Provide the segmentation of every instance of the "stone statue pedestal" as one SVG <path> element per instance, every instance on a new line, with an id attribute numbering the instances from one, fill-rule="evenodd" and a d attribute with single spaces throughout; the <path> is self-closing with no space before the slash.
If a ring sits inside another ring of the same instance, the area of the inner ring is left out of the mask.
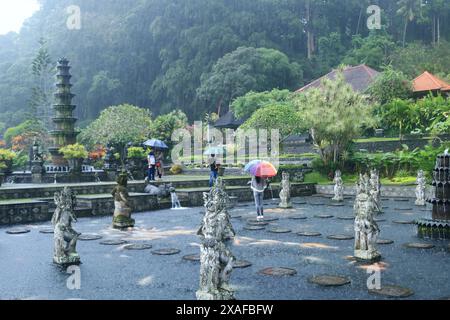
<path id="1" fill-rule="evenodd" d="M 116 216 L 114 216 L 113 221 L 113 228 L 118 229 L 123 229 L 130 228 L 134 227 L 135 223 L 135 220 L 126 216 L 120 215 Z"/>
<path id="2" fill-rule="evenodd" d="M 38 183 L 36 184 L 42 183 L 42 177 L 44 172 L 43 161 L 39 160 L 36 160 L 32 161 L 31 171 L 32 177 L 32 183 Z"/>
<path id="3" fill-rule="evenodd" d="M 80 256 L 76 253 L 66 256 L 62 256 L 58 257 L 56 255 L 53 259 L 53 261 L 54 263 L 62 266 L 77 265 L 81 264 Z"/>
<path id="4" fill-rule="evenodd" d="M 236 300 L 232 291 L 220 290 L 213 293 L 209 292 L 199 291 L 196 292 L 196 296 L 197 300 L 208 300 L 208 301 L 212 300 L 216 301 L 221 300 Z"/>
<path id="5" fill-rule="evenodd" d="M 376 250 L 355 250 L 354 252 L 354 256 L 357 261 L 366 262 L 376 262 L 381 260 L 381 254 Z"/>

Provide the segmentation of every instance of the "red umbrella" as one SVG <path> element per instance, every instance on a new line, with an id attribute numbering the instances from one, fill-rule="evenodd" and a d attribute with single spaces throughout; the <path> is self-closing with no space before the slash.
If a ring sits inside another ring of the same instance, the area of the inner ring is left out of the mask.
<path id="1" fill-rule="evenodd" d="M 273 177 L 277 175 L 277 171 L 273 164 L 269 162 L 265 161 L 253 161 L 247 165 L 245 171 L 256 177 L 267 178 Z"/>

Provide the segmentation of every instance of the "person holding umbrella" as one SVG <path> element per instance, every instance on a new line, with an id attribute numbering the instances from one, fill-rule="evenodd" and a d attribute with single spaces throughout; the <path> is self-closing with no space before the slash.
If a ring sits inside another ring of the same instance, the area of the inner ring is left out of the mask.
<path id="1" fill-rule="evenodd" d="M 268 186 L 267 182 L 267 178 L 276 176 L 277 172 L 275 168 L 271 163 L 264 161 L 258 160 L 254 160 L 247 164 L 244 170 L 252 175 L 252 179 L 249 183 L 253 192 L 257 214 L 257 221 L 262 221 L 264 218 L 264 209 L 263 204 L 264 192 Z"/>
<path id="2" fill-rule="evenodd" d="M 156 157 L 152 151 L 148 157 L 149 164 L 149 168 L 148 179 L 151 181 L 155 181 L 155 174 L 158 174 L 159 179 L 162 179 L 163 171 L 163 158 L 164 158 L 162 150 L 169 149 L 169 147 L 162 141 L 158 139 L 149 139 L 142 144 L 145 146 L 150 147 L 156 150 L 160 150 Z"/>
<path id="3" fill-rule="evenodd" d="M 156 159 L 153 151 L 151 151 L 148 155 L 147 159 L 148 161 L 148 179 L 151 183 L 151 181 L 155 181 L 156 161 Z"/>
<path id="4" fill-rule="evenodd" d="M 220 164 L 217 163 L 217 158 L 216 160 L 215 154 L 211 154 L 209 158 L 208 159 L 208 164 L 210 168 L 210 174 L 209 187 L 212 188 L 216 180 L 217 180 L 219 168 Z"/>

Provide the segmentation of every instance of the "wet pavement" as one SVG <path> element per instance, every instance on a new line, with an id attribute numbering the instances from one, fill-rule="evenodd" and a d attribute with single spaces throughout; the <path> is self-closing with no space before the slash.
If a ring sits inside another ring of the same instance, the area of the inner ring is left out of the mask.
<path id="1" fill-rule="evenodd" d="M 41 233 L 51 227 L 48 223 L 22 226 L 31 229 L 29 233 L 13 235 L 5 232 L 12 228 L 0 228 L 0 299 L 195 299 L 199 278 L 199 262 L 184 260 L 182 256 L 199 253 L 199 242 L 196 232 L 201 220 L 203 208 L 193 208 L 184 210 L 166 210 L 135 214 L 137 228 L 132 231 L 121 232 L 110 228 L 111 217 L 87 218 L 80 219 L 73 227 L 84 234 L 101 235 L 102 239 L 78 242 L 77 248 L 81 258 L 81 290 L 68 290 L 67 283 L 70 275 L 52 264 L 53 234 Z M 236 299 L 264 299 L 275 300 L 296 299 L 390 299 L 383 296 L 369 294 L 367 287 L 367 265 L 352 260 L 354 240 L 336 240 L 353 234 L 353 221 L 347 218 L 352 215 L 353 200 L 348 197 L 342 205 L 334 205 L 330 198 L 315 196 L 293 199 L 294 209 L 276 209 L 277 200 L 266 200 L 266 217 L 277 218 L 259 230 L 246 230 L 247 220 L 256 218 L 252 203 L 241 203 L 229 212 L 233 217 L 232 222 L 237 234 L 232 250 L 237 259 L 250 261 L 251 266 L 233 270 L 231 285 L 236 289 Z M 449 266 L 450 258 L 448 242 L 423 240 L 416 237 L 416 225 L 395 222 L 406 222 L 430 215 L 422 207 L 414 206 L 414 200 L 401 201 L 390 199 L 383 201 L 384 213 L 378 217 L 381 230 L 380 239 L 395 241 L 390 244 L 378 245 L 383 258 L 377 265 L 381 270 L 381 285 L 394 285 L 409 288 L 415 293 L 407 299 L 438 299 L 450 296 Z M 337 287 L 323 287 L 308 281 L 312 276 L 331 275 L 347 277 L 351 280 L 350 284 Z M 260 270 L 278 267 L 293 269 L 297 274 L 283 277 L 261 274 Z M 405 243 L 433 243 L 432 249 L 407 248 Z M 127 240 L 126 244 L 101 245 L 104 240 Z M 144 250 L 129 250 L 128 244 L 148 244 L 152 246 L 135 246 L 131 248 Z M 311 232 L 318 232 L 320 236 L 307 236 Z M 269 232 L 280 229 L 283 233 Z M 302 237 L 297 232 L 305 232 Z"/>

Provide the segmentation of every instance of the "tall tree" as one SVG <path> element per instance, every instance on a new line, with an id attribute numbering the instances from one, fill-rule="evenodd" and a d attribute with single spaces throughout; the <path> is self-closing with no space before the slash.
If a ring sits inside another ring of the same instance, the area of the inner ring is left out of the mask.
<path id="1" fill-rule="evenodd" d="M 396 3 L 399 7 L 397 14 L 403 17 L 404 21 L 403 38 L 402 43 L 404 48 L 405 47 L 408 24 L 413 21 L 417 16 L 421 15 L 422 8 L 422 4 L 423 4 L 422 0 L 400 0 Z"/>
<path id="2" fill-rule="evenodd" d="M 32 62 L 32 70 L 34 86 L 32 88 L 31 98 L 29 104 L 30 106 L 31 118 L 42 121 L 49 128 L 51 124 L 52 106 L 52 78 L 54 69 L 53 62 L 49 53 L 46 40 L 42 37 L 39 41 L 39 49 L 35 57 Z"/>

